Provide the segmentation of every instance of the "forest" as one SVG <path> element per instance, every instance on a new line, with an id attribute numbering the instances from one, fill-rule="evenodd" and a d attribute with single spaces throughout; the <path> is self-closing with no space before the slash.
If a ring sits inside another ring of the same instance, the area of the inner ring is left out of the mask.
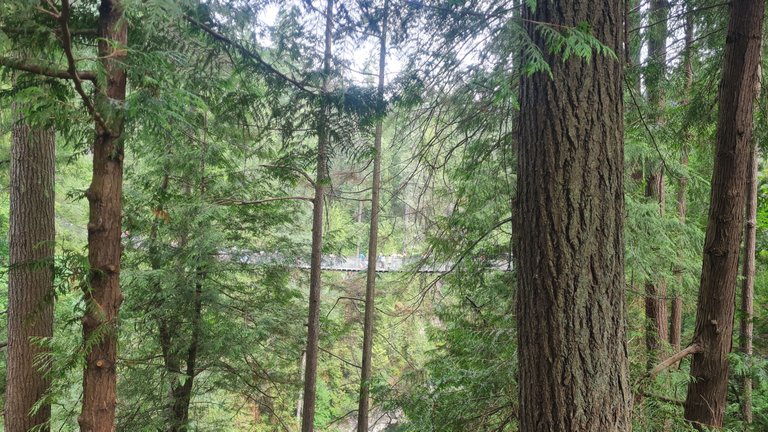
<path id="1" fill-rule="evenodd" d="M 0 341 L 0 398 L 4 432 L 193 432 L 557 432 L 768 431 L 768 105 L 764 0 L 1 0 L 0 5 Z"/>

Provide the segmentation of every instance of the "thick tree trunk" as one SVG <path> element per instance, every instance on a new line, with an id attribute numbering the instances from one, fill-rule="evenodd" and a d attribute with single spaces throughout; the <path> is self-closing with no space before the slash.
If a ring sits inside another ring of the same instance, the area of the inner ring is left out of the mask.
<path id="1" fill-rule="evenodd" d="M 53 260 L 55 233 L 54 188 L 55 166 L 55 131 L 51 128 L 32 127 L 26 123 L 19 109 L 14 107 L 10 169 L 10 267 L 9 271 L 7 373 L 4 425 L 7 432 L 25 432 L 36 426 L 48 431 L 51 412 L 50 403 L 42 404 L 32 415 L 33 407 L 48 391 L 51 379 L 44 377 L 49 368 L 47 360 L 42 367 L 37 357 L 49 353 L 36 342 L 34 338 L 49 338 L 53 336 Z"/>
<path id="2" fill-rule="evenodd" d="M 372 348 L 374 333 L 376 267 L 378 259 L 377 245 L 378 241 L 378 223 L 380 207 L 381 169 L 381 153 L 383 129 L 383 117 L 376 122 L 374 145 L 373 175 L 371 199 L 371 212 L 368 255 L 369 256 L 367 269 L 362 362 L 360 390 L 359 397 L 357 432 L 368 432 L 369 414 L 369 394 L 372 364 Z M 389 0 L 384 1 L 384 15 L 381 30 L 380 41 L 378 89 L 378 101 L 382 110 L 384 109 L 384 95 L 386 54 L 387 50 L 386 45 L 388 26 Z"/>
<path id="3" fill-rule="evenodd" d="M 628 375 L 624 289 L 623 226 L 623 127 L 622 62 L 598 55 L 588 61 L 574 57 L 565 62 L 548 55 L 553 77 L 541 73 L 522 78 L 517 195 L 518 241 L 518 295 L 517 304 L 520 405 L 520 432 L 557 431 L 626 431 L 630 429 L 631 396 Z M 557 2 L 538 2 L 534 12 L 526 8 L 523 16 L 527 32 L 535 43 L 547 52 L 545 43 L 534 23 L 543 22 L 566 27 L 588 22 L 595 36 L 623 58 L 622 2 L 597 2 L 590 0 L 565 0 Z"/>
<path id="4" fill-rule="evenodd" d="M 755 272 L 755 261 L 757 205 L 757 185 L 758 161 L 756 148 L 753 144 L 750 154 L 750 164 L 748 172 L 748 180 L 746 210 L 746 220 L 744 236 L 744 261 L 742 270 L 741 314 L 740 327 L 740 351 L 748 358 L 752 357 L 753 321 L 754 312 L 753 307 Z M 742 396 L 741 401 L 741 410 L 743 418 L 746 423 L 752 423 L 752 380 L 746 376 L 741 383 Z"/>
<path id="5" fill-rule="evenodd" d="M 325 186 L 329 179 L 328 172 L 328 147 L 330 138 L 328 90 L 331 68 L 333 16 L 333 0 L 328 0 L 325 15 L 325 42 L 323 76 L 321 95 L 322 100 L 318 120 L 317 171 L 316 176 L 313 215 L 311 257 L 310 264 L 310 284 L 305 376 L 304 384 L 301 432 L 310 432 L 314 431 L 314 424 L 318 357 L 321 280 L 322 241 Z"/>
<path id="6" fill-rule="evenodd" d="M 664 344 L 668 337 L 668 323 L 666 297 L 667 293 L 666 283 L 662 280 L 654 281 L 650 280 L 645 283 L 646 296 L 645 300 L 646 320 L 646 347 L 648 351 L 648 369 L 652 368 L 657 363 Z M 659 165 L 658 169 L 652 171 L 647 180 L 646 189 L 646 196 L 658 203 L 660 217 L 664 216 L 665 197 L 663 167 Z"/>
<path id="7" fill-rule="evenodd" d="M 126 89 L 126 74 L 122 67 L 125 57 L 124 47 L 127 43 L 127 27 L 123 15 L 123 6 L 120 0 L 102 0 L 99 10 L 99 30 L 98 55 L 102 60 L 106 76 L 106 86 L 96 94 L 98 108 L 114 110 L 108 115 L 101 113 L 103 118 L 108 118 L 108 131 L 97 123 L 93 152 L 93 171 L 92 182 L 86 193 L 89 203 L 88 244 L 88 256 L 90 268 L 89 286 L 84 293 L 87 309 L 82 320 L 84 341 L 87 353 L 83 381 L 82 411 L 78 420 L 82 432 L 114 432 L 116 400 L 116 375 L 118 312 L 123 299 L 119 279 L 121 259 L 121 227 L 123 164 L 123 114 L 119 105 L 125 101 Z"/>
<path id="8" fill-rule="evenodd" d="M 703 351 L 694 355 L 691 367 L 692 379 L 689 384 L 685 407 L 685 418 L 698 427 L 705 425 L 717 427 L 722 426 L 726 403 L 728 376 L 728 354 L 731 350 L 740 239 L 743 228 L 745 197 L 753 117 L 753 108 L 758 82 L 765 0 L 736 0 L 730 4 L 730 16 L 724 56 L 722 80 L 719 95 L 719 108 L 710 210 L 705 238 L 703 263 L 693 343 L 701 347 Z"/>

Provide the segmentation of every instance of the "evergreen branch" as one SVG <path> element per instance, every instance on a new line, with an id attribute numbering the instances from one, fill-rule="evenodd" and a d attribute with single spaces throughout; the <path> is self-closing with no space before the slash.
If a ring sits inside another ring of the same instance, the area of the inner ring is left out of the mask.
<path id="1" fill-rule="evenodd" d="M 665 158 L 659 146 L 655 136 L 648 124 L 634 93 L 633 88 L 627 80 L 625 75 L 623 79 L 630 95 L 632 101 L 638 111 L 639 118 L 644 128 L 648 134 L 651 140 L 651 142 L 659 157 L 663 166 L 663 170 L 672 176 L 677 177 L 669 168 Z"/>
<path id="2" fill-rule="evenodd" d="M 208 34 L 215 40 L 219 41 L 232 46 L 238 50 L 242 55 L 254 61 L 271 74 L 291 84 L 298 89 L 311 95 L 316 95 L 316 93 L 307 88 L 304 84 L 280 71 L 263 59 L 260 55 L 226 36 L 218 32 L 209 26 L 205 25 L 189 15 L 185 15 L 184 19 L 194 26 Z"/>
<path id="3" fill-rule="evenodd" d="M 683 406 L 685 403 L 685 401 L 674 399 L 659 395 L 651 393 L 645 392 L 643 396 L 654 399 L 674 405 Z"/>
<path id="4" fill-rule="evenodd" d="M 259 165 L 266 168 L 286 169 L 293 171 L 299 174 L 314 188 L 316 187 L 316 183 L 307 172 L 299 168 L 294 167 L 287 165 L 263 164 Z"/>
<path id="5" fill-rule="evenodd" d="M 7 34 L 22 35 L 26 35 L 33 34 L 37 31 L 31 29 L 16 27 L 9 27 L 1 26 L 0 31 Z M 94 28 L 84 28 L 82 29 L 70 29 L 72 36 L 97 37 L 98 35 L 98 29 Z M 57 32 L 57 29 L 47 28 L 46 27 L 45 32 Z"/>
<path id="6" fill-rule="evenodd" d="M 40 65 L 26 63 L 5 57 L 0 57 L 0 65 L 10 69 L 54 78 L 72 80 L 78 79 L 87 81 L 96 82 L 97 78 L 96 74 L 91 71 L 81 71 L 77 72 L 73 75 L 71 70 L 63 70 L 50 68 Z"/>
<path id="7" fill-rule="evenodd" d="M 291 196 L 289 197 L 277 197 L 267 198 L 259 200 L 237 200 L 224 198 L 220 199 L 214 201 L 215 204 L 228 205 L 258 205 L 277 201 L 296 200 L 314 202 L 314 198 L 309 197 L 297 196 Z"/>
<path id="8" fill-rule="evenodd" d="M 61 30 L 61 43 L 67 59 L 69 73 L 72 75 L 74 85 L 76 92 L 80 95 L 87 110 L 99 126 L 107 133 L 111 135 L 110 129 L 103 117 L 96 109 L 92 101 L 83 88 L 81 79 L 78 75 L 76 68 L 76 61 L 74 57 L 72 45 L 72 38 L 68 23 L 70 12 L 70 7 L 69 0 L 61 0 L 61 11 L 58 18 Z"/>
<path id="9" fill-rule="evenodd" d="M 482 240 L 505 224 L 514 222 L 513 215 L 498 222 L 492 227 L 477 238 L 466 248 L 460 253 L 458 258 L 449 269 L 441 273 L 417 294 L 418 299 L 414 307 L 404 318 L 393 325 L 390 328 L 397 326 L 404 322 L 414 314 L 420 307 L 426 297 L 427 293 L 449 274 L 451 274 L 464 260 Z"/>

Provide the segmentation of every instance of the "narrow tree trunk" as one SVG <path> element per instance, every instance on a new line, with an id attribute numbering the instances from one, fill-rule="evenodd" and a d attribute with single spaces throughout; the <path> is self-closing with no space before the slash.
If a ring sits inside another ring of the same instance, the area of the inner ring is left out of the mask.
<path id="1" fill-rule="evenodd" d="M 741 303 L 740 338 L 740 350 L 750 362 L 751 361 L 752 351 L 753 325 L 753 306 L 755 271 L 756 221 L 757 215 L 757 185 L 758 162 L 756 146 L 753 145 L 750 154 L 750 166 L 748 172 L 748 181 L 746 211 L 746 220 L 744 236 L 744 255 Z M 742 396 L 741 401 L 741 410 L 744 421 L 748 424 L 752 422 L 752 379 L 746 376 L 741 383 Z"/>
<path id="2" fill-rule="evenodd" d="M 302 417 L 303 399 L 303 388 L 299 395 L 296 405 L 296 421 L 298 425 L 301 421 Z M 300 366 L 300 372 L 299 376 L 302 377 L 304 376 L 306 367 L 306 352 L 302 350 L 302 353 L 299 366 Z"/>
<path id="3" fill-rule="evenodd" d="M 676 271 L 677 290 L 672 301 L 672 312 L 670 330 L 670 344 L 674 352 L 679 352 L 681 348 L 682 322 L 682 305 L 683 276 L 684 269 L 679 262 Z M 685 37 L 684 53 L 685 57 L 686 89 L 684 104 L 688 105 L 693 82 L 692 56 L 693 42 L 693 16 L 690 2 L 686 2 Z M 680 162 L 683 168 L 683 173 L 679 179 L 677 194 L 678 216 L 681 224 L 685 226 L 687 209 L 686 193 L 688 184 L 687 171 L 689 161 L 688 152 L 688 142 L 690 134 L 686 127 L 684 134 L 684 140 L 681 151 Z M 683 259 L 678 255 L 678 261 Z"/>
<path id="4" fill-rule="evenodd" d="M 663 82 L 666 75 L 666 62 L 667 52 L 666 45 L 668 26 L 667 22 L 669 10 L 669 6 L 666 0 L 651 0 L 649 8 L 649 20 L 653 23 L 648 29 L 648 58 L 645 73 L 645 78 L 652 121 L 657 125 L 661 125 L 664 119 L 663 112 L 665 104 L 664 87 Z M 667 287 L 663 280 L 648 280 L 645 285 L 646 293 L 646 345 L 648 352 L 648 364 L 649 370 L 656 364 L 664 342 L 668 339 L 668 320 L 666 296 Z M 658 167 L 651 172 L 647 180 L 645 195 L 659 204 L 659 216 L 664 217 L 665 196 L 664 173 L 664 163 L 657 162 Z"/>
<path id="5" fill-rule="evenodd" d="M 681 348 L 682 318 L 682 297 L 678 294 L 673 297 L 672 301 L 670 333 L 669 340 L 673 352 L 678 352 Z"/>
<path id="6" fill-rule="evenodd" d="M 77 421 L 82 432 L 113 432 L 115 427 L 116 391 L 117 329 L 119 308 L 123 299 L 119 279 L 121 259 L 121 227 L 123 164 L 123 115 L 117 105 L 125 101 L 126 89 L 126 74 L 122 67 L 125 57 L 124 47 L 127 43 L 127 27 L 123 15 L 123 6 L 121 0 L 102 0 L 99 9 L 99 31 L 98 54 L 104 66 L 106 85 L 104 89 L 96 94 L 97 106 L 115 110 L 109 115 L 101 115 L 109 120 L 107 131 L 97 123 L 93 152 L 93 172 L 91 184 L 85 194 L 89 202 L 88 243 L 88 258 L 90 267 L 89 286 L 84 292 L 86 311 L 82 320 L 84 343 L 87 350 L 83 382 L 82 412 Z"/>
<path id="7" fill-rule="evenodd" d="M 565 62 L 548 54 L 553 78 L 541 73 L 522 77 L 517 191 L 518 245 L 518 293 L 517 304 L 520 407 L 519 428 L 520 432 L 547 431 L 573 432 L 596 431 L 628 431 L 631 427 L 631 397 L 629 384 L 624 291 L 623 224 L 623 106 L 622 81 L 623 61 L 596 54 L 591 60 L 572 58 Z M 523 21 L 529 36 L 546 53 L 546 45 L 535 23 L 545 22 L 557 27 L 570 27 L 589 21 L 594 36 L 623 58 L 622 2 L 597 2 L 590 0 L 564 0 L 557 2 L 538 2 L 534 11 L 524 9 Z"/>
<path id="8" fill-rule="evenodd" d="M 647 64 L 645 72 L 645 82 L 648 92 L 648 101 L 652 114 L 651 118 L 657 123 L 661 121 L 662 111 L 665 105 L 664 85 L 663 84 L 666 74 L 666 67 L 667 51 L 666 47 L 668 27 L 669 4 L 667 0 L 651 0 L 649 8 L 649 19 L 652 24 L 648 29 L 648 55 Z"/>
<path id="9" fill-rule="evenodd" d="M 50 367 L 48 361 L 39 364 L 39 356 L 50 354 L 36 342 L 34 338 L 49 338 L 53 336 L 53 261 L 55 233 L 54 200 L 55 156 L 55 134 L 54 129 L 28 125 L 19 109 L 14 105 L 10 170 L 10 260 L 8 298 L 8 330 L 6 394 L 4 424 L 6 432 L 25 432 L 36 426 L 48 431 L 51 412 L 50 403 L 44 403 L 33 414 L 33 406 L 49 391 L 50 379 L 45 376 Z"/>
<path id="10" fill-rule="evenodd" d="M 757 94 L 758 72 L 761 59 L 761 45 L 765 2 L 761 0 L 736 0 L 730 4 L 730 14 L 719 97 L 719 108 L 710 210 L 705 238 L 703 263 L 693 343 L 701 347 L 704 351 L 694 355 L 691 367 L 691 376 L 685 406 L 685 418 L 699 428 L 703 425 L 721 427 L 725 411 L 729 368 L 727 356 L 731 349 L 736 281 L 738 270 L 739 247 L 743 224 L 746 186 L 752 128 L 754 101 Z"/>
<path id="11" fill-rule="evenodd" d="M 369 419 L 369 393 L 371 376 L 372 356 L 372 348 L 374 333 L 376 267 L 377 263 L 378 223 L 380 207 L 381 169 L 381 153 L 383 129 L 384 99 L 385 70 L 387 49 L 386 45 L 388 26 L 389 1 L 385 0 L 380 39 L 378 90 L 378 100 L 381 116 L 376 124 L 374 144 L 373 178 L 372 183 L 370 228 L 368 252 L 369 257 L 367 270 L 362 363 L 358 413 L 357 432 L 367 432 Z"/>
<path id="12" fill-rule="evenodd" d="M 328 147 L 330 138 L 328 90 L 331 69 L 333 14 L 333 0 L 328 0 L 325 15 L 325 46 L 323 62 L 323 73 L 321 95 L 321 104 L 318 121 L 317 169 L 314 199 L 310 272 L 310 285 L 305 377 L 304 382 L 303 403 L 301 432 L 312 432 L 314 428 L 317 371 L 318 357 L 321 280 L 322 241 L 325 184 L 328 182 Z"/>
<path id="13" fill-rule="evenodd" d="M 666 284 L 663 280 L 649 281 L 645 283 L 646 296 L 645 300 L 646 316 L 646 345 L 648 352 L 648 369 L 652 368 L 658 361 L 664 343 L 668 338 L 668 323 L 666 299 Z M 658 203 L 660 217 L 664 216 L 665 195 L 663 167 L 660 163 L 658 169 L 652 171 L 647 180 L 646 191 L 646 196 Z"/>
<path id="14" fill-rule="evenodd" d="M 677 289 L 672 299 L 671 317 L 670 321 L 669 342 L 673 352 L 679 352 L 681 348 L 682 326 L 682 308 L 683 304 L 682 300 L 683 278 L 683 268 L 679 262 L 675 271 L 676 275 Z M 678 210 L 678 216 L 681 224 L 686 224 L 686 192 L 688 180 L 684 172 L 679 179 L 677 194 Z M 688 162 L 687 144 L 684 144 L 681 153 L 681 165 L 687 170 Z M 683 258 L 678 254 L 678 262 Z"/>
<path id="15" fill-rule="evenodd" d="M 171 411 L 173 416 L 169 428 L 169 432 L 181 432 L 186 431 L 189 420 L 189 409 L 192 396 L 192 391 L 195 377 L 197 373 L 196 367 L 197 355 L 199 345 L 202 315 L 202 284 L 206 276 L 205 272 L 199 270 L 196 274 L 197 280 L 193 297 L 193 314 L 191 318 L 192 331 L 189 346 L 187 350 L 186 367 L 184 380 L 182 384 L 172 389 L 172 402 Z"/>

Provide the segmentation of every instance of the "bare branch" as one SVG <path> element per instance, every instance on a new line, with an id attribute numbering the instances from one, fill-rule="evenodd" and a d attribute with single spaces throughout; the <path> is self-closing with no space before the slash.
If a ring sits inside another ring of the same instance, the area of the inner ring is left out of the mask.
<path id="1" fill-rule="evenodd" d="M 305 201 L 314 202 L 314 199 L 310 197 L 294 196 L 289 197 L 277 197 L 267 198 L 259 200 L 237 200 L 225 198 L 213 201 L 217 204 L 226 205 L 258 205 L 277 201 L 292 200 L 298 200 Z"/>
<path id="2" fill-rule="evenodd" d="M 287 75 L 279 71 L 273 66 L 267 62 L 258 54 L 250 50 L 241 44 L 216 31 L 212 28 L 198 21 L 189 15 L 185 15 L 185 20 L 208 34 L 214 39 L 223 42 L 236 48 L 242 55 L 251 59 L 268 71 L 268 72 L 293 85 L 298 89 L 311 95 L 316 95 L 316 93 L 309 89 L 306 85 Z"/>
<path id="3" fill-rule="evenodd" d="M 50 68 L 40 65 L 26 63 L 5 57 L 0 57 L 0 65 L 12 69 L 44 76 L 61 79 L 74 80 L 76 75 L 81 80 L 96 82 L 97 78 L 96 74 L 91 71 L 80 71 L 75 75 L 68 71 Z"/>
<path id="4" fill-rule="evenodd" d="M 61 29 L 61 40 L 63 49 L 68 62 L 69 72 L 72 76 L 75 89 L 80 96 L 88 112 L 94 119 L 97 124 L 106 132 L 111 134 L 111 131 L 103 117 L 96 109 L 91 99 L 86 93 L 82 86 L 82 82 L 76 70 L 76 61 L 74 57 L 72 46 L 72 38 L 68 22 L 70 11 L 70 7 L 69 0 L 61 0 L 62 8 L 58 19 Z"/>
<path id="5" fill-rule="evenodd" d="M 337 359 L 348 365 L 356 368 L 361 369 L 361 366 L 358 365 L 340 357 L 333 353 L 319 346 L 319 350 L 331 356 L 332 357 Z"/>
<path id="6" fill-rule="evenodd" d="M 704 350 L 697 344 L 693 344 L 668 358 L 656 366 L 650 371 L 644 375 L 644 378 L 652 378 L 659 373 L 675 364 L 681 360 L 688 355 L 702 352 Z"/>

